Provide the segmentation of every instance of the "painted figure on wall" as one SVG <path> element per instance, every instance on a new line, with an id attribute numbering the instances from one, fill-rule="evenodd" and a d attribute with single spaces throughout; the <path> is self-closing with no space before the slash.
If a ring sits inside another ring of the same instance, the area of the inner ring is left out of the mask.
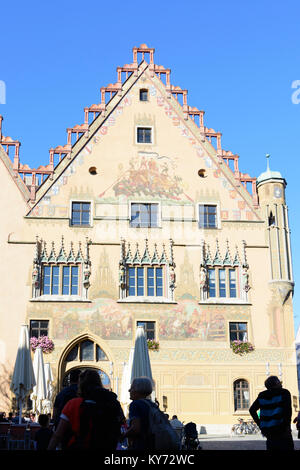
<path id="1" fill-rule="evenodd" d="M 207 271 L 205 267 L 201 265 L 200 268 L 200 276 L 199 274 L 200 280 L 200 288 L 205 288 L 207 281 Z"/>
<path id="2" fill-rule="evenodd" d="M 202 341 L 224 341 L 226 336 L 225 329 L 225 319 L 223 315 L 213 311 L 208 312 L 201 308 L 196 301 L 188 300 L 181 300 L 171 312 L 160 315 L 159 322 L 160 331 L 158 336 L 162 339 L 184 339 L 189 338 L 198 339 Z"/>
<path id="3" fill-rule="evenodd" d="M 123 195 L 128 197 L 135 196 L 147 196 L 165 198 L 175 200 L 180 200 L 187 197 L 183 193 L 183 189 L 182 178 L 175 174 L 175 164 L 166 157 L 138 157 L 130 160 L 129 165 L 129 169 L 117 182 L 113 187 L 116 197 Z"/>
<path id="4" fill-rule="evenodd" d="M 89 292 L 89 298 L 93 300 L 94 299 L 106 297 L 112 299 L 117 297 L 118 293 L 114 276 L 112 271 L 110 265 L 109 257 L 106 249 L 103 249 L 100 255 L 97 265 L 93 268 L 94 276 L 92 280 L 91 285 Z"/>
<path id="5" fill-rule="evenodd" d="M 184 255 L 184 259 L 183 263 L 179 267 L 179 279 L 178 286 L 176 292 L 176 296 L 179 300 L 187 298 L 193 299 L 191 298 L 197 299 L 199 296 L 199 287 L 198 282 L 195 281 L 194 270 L 193 264 L 190 262 L 190 258 L 187 249 Z M 193 256 L 193 254 L 190 255 Z"/>

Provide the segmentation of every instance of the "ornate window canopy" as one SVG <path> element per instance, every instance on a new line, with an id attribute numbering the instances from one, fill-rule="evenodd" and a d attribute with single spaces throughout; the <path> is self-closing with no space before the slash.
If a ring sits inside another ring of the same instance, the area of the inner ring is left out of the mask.
<path id="1" fill-rule="evenodd" d="M 120 297 L 119 301 L 154 302 L 174 302 L 175 276 L 175 266 L 173 251 L 173 240 L 169 240 L 169 255 L 166 252 L 164 243 L 159 251 L 157 244 L 155 243 L 152 252 L 149 248 L 148 240 L 147 238 L 141 251 L 141 244 L 137 242 L 135 250 L 133 252 L 129 241 L 126 245 L 125 239 L 121 239 L 121 249 L 119 267 L 119 281 Z"/>
<path id="2" fill-rule="evenodd" d="M 61 241 L 58 247 L 55 246 L 55 242 L 51 241 L 51 248 L 49 253 L 46 241 L 36 237 L 35 256 L 33 261 L 32 282 L 32 293 L 33 299 L 48 300 L 83 300 L 87 298 L 87 291 L 90 285 L 89 279 L 91 274 L 91 263 L 89 253 L 89 247 L 90 241 L 86 238 L 83 251 L 81 242 L 79 242 L 77 250 L 74 250 L 74 245 L 71 240 L 69 250 L 66 250 L 63 235 Z"/>
<path id="3" fill-rule="evenodd" d="M 237 301 L 248 302 L 248 291 L 250 290 L 249 281 L 249 275 L 248 271 L 249 267 L 246 256 L 245 241 L 243 241 L 242 256 L 239 253 L 238 246 L 236 245 L 232 256 L 228 240 L 226 240 L 226 250 L 222 255 L 220 250 L 218 238 L 216 239 L 214 255 L 211 254 L 210 245 L 203 240 L 201 250 L 200 273 L 200 301 L 217 301 L 218 303 L 235 302 Z"/>

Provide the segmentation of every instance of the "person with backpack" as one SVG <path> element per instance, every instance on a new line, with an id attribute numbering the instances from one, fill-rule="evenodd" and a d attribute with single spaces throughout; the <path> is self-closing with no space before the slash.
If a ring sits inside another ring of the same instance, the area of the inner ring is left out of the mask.
<path id="1" fill-rule="evenodd" d="M 57 428 L 49 443 L 48 450 L 54 450 L 63 439 L 67 435 L 71 432 L 71 436 L 67 444 L 67 450 L 94 450 L 110 452 L 115 452 L 121 433 L 120 430 L 124 419 L 124 415 L 116 394 L 103 388 L 98 371 L 91 369 L 87 369 L 80 374 L 78 388 L 78 398 L 73 398 L 65 405 L 60 416 L 60 420 Z"/>
<path id="2" fill-rule="evenodd" d="M 259 427 L 263 436 L 267 437 L 266 446 L 267 450 L 294 450 L 294 444 L 291 431 L 291 421 L 292 413 L 291 396 L 290 392 L 282 387 L 282 383 L 277 376 L 269 376 L 264 383 L 265 384 L 266 390 L 260 393 L 249 409 L 249 412 L 255 422 Z M 260 410 L 260 416 L 258 416 L 257 410 Z"/>
<path id="3" fill-rule="evenodd" d="M 150 406 L 155 405 L 151 400 L 147 399 L 152 393 L 152 381 L 147 377 L 141 377 L 133 380 L 129 390 L 131 402 L 129 406 L 129 428 L 123 436 L 124 438 L 128 438 L 128 450 L 137 450 L 141 451 L 148 450 L 154 450 L 153 436 L 149 436 L 149 408 L 145 400 L 149 401 Z"/>
<path id="4" fill-rule="evenodd" d="M 132 402 L 129 407 L 129 427 L 127 432 L 122 436 L 128 438 L 128 450 L 141 451 L 161 451 L 180 450 L 180 445 L 179 438 L 171 426 L 168 420 L 166 420 L 164 413 L 160 410 L 157 404 L 151 401 L 150 396 L 152 392 L 152 381 L 147 377 L 141 377 L 133 380 L 129 391 Z"/>
<path id="5" fill-rule="evenodd" d="M 69 379 L 71 384 L 62 389 L 56 396 L 53 407 L 53 418 L 54 428 L 56 429 L 59 423 L 62 410 L 68 401 L 72 399 L 77 397 L 78 386 L 78 382 L 81 370 L 77 368 L 70 371 Z M 60 445 L 63 451 L 66 447 L 70 437 L 70 435 L 66 434 Z"/>
<path id="6" fill-rule="evenodd" d="M 53 417 L 54 427 L 57 428 L 60 418 L 61 412 L 67 402 L 73 398 L 77 398 L 78 382 L 81 371 L 79 368 L 71 370 L 70 375 L 70 385 L 62 389 L 56 396 L 53 407 Z"/>

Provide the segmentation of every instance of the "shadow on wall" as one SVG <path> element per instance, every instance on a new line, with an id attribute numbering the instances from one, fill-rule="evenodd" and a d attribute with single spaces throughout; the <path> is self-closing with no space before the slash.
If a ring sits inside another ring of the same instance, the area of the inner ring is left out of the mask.
<path id="1" fill-rule="evenodd" d="M 4 364 L 1 364 L 0 369 L 0 402 L 1 406 L 0 407 L 1 411 L 7 411 L 5 410 L 11 411 L 12 403 L 12 395 L 10 391 L 10 385 L 12 377 L 12 374 Z"/>

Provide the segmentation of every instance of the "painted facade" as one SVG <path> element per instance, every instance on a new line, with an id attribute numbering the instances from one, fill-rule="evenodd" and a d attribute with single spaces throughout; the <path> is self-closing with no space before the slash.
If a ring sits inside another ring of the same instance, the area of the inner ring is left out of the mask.
<path id="1" fill-rule="evenodd" d="M 138 322 L 150 322 L 160 350 L 150 352 L 157 397 L 160 402 L 167 396 L 169 414 L 177 413 L 185 422 L 191 419 L 201 425 L 231 425 L 240 416 L 248 416 L 246 403 L 254 400 L 269 373 L 279 375 L 296 400 L 298 396 L 292 301 L 293 281 L 290 241 L 284 179 L 279 173 L 268 170 L 257 179 L 239 171 L 239 156 L 221 148 L 221 134 L 204 125 L 204 112 L 187 104 L 187 91 L 170 83 L 171 70 L 154 63 L 154 49 L 142 45 L 133 49 L 133 62 L 117 68 L 118 81 L 101 89 L 101 103 L 85 108 L 85 122 L 67 130 L 67 144 L 50 149 L 49 164 L 33 170 L 20 162 L 19 142 L 3 136 L 0 118 L 0 177 L 6 196 L 0 200 L 4 221 L 0 228 L 1 246 L 1 275 L 0 358 L 2 370 L 2 408 L 10 406 L 10 395 L 7 388 L 16 353 L 20 324 L 47 321 L 48 334 L 56 348 L 44 360 L 51 363 L 57 389 L 61 388 L 66 374 L 74 367 L 96 367 L 106 374 L 114 391 L 119 392 L 123 367 L 129 356 Z M 245 328 L 245 336 L 256 348 L 244 357 L 234 354 L 229 344 L 241 327 Z M 94 348 L 94 361 L 83 352 L 83 346 Z"/>

